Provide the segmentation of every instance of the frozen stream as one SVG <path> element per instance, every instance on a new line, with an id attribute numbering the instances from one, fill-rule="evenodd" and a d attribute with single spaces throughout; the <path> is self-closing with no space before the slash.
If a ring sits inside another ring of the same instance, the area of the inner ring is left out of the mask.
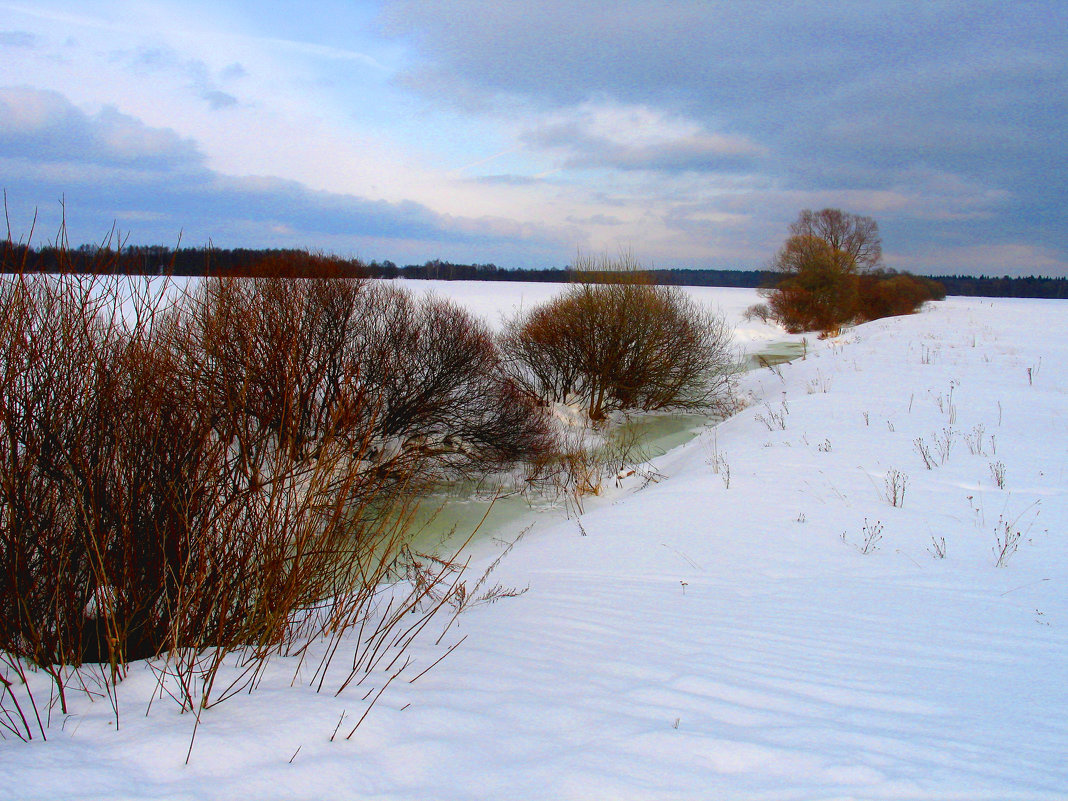
<path id="1" fill-rule="evenodd" d="M 499 546 L 512 542 L 531 521 L 530 512 L 537 511 L 540 518 L 554 522 L 575 513 L 566 507 L 562 499 L 527 498 L 519 494 L 507 494 L 495 499 L 491 488 L 461 484 L 441 489 L 423 501 L 413 515 L 411 548 L 415 551 L 447 558 L 454 556 L 471 534 L 476 531 L 471 543 L 488 541 Z M 703 414 L 651 413 L 633 418 L 613 428 L 609 434 L 611 440 L 636 442 L 628 463 L 644 463 L 689 442 L 708 426 L 717 423 L 720 419 Z M 782 341 L 768 344 L 748 356 L 743 369 L 750 370 L 789 362 L 806 354 L 807 343 L 800 341 Z"/>

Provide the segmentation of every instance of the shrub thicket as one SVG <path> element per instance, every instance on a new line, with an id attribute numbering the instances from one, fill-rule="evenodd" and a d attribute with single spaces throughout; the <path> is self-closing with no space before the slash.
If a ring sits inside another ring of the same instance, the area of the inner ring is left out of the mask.
<path id="1" fill-rule="evenodd" d="M 534 456 L 552 444 L 545 417 L 505 374 L 494 340 L 484 325 L 455 303 L 432 297 L 415 300 L 409 293 L 386 284 L 346 280 L 210 279 L 202 283 L 189 305 L 197 334 L 184 358 L 203 358 L 221 366 L 217 376 L 193 363 L 192 373 L 216 380 L 201 390 L 220 408 L 234 409 L 233 421 L 253 421 L 259 432 L 253 456 L 275 438 L 303 459 L 328 436 L 343 439 L 348 450 L 361 453 L 378 474 L 413 485 L 490 473 Z"/>
<path id="2" fill-rule="evenodd" d="M 62 698 L 67 667 L 91 661 L 109 662 L 116 681 L 130 660 L 160 655 L 176 661 L 192 706 L 192 672 L 208 670 L 204 696 L 223 654 L 248 647 L 256 659 L 293 644 L 295 633 L 336 635 L 368 619 L 380 586 L 393 578 L 404 542 L 404 511 L 416 494 L 442 478 L 493 472 L 519 459 L 534 458 L 552 442 L 543 411 L 505 376 L 490 334 L 464 311 L 440 300 L 415 301 L 403 293 L 354 280 L 208 279 L 183 296 L 138 279 L 61 276 L 9 277 L 0 284 L 0 336 L 5 356 L 0 375 L 0 659 L 17 675 L 26 661 L 51 673 Z M 420 581 L 368 629 L 366 637 L 384 637 L 433 593 L 447 570 Z"/>
<path id="3" fill-rule="evenodd" d="M 783 325 L 789 332 L 818 331 L 826 335 L 836 333 L 845 323 L 858 323 L 886 317 L 915 313 L 926 301 L 944 299 L 945 291 L 937 282 L 902 273 L 887 271 L 859 275 L 835 269 L 824 269 L 815 263 L 797 274 L 783 278 L 774 289 L 766 292 L 766 311 L 754 309 L 751 313 L 755 317 L 763 314 Z"/>
<path id="4" fill-rule="evenodd" d="M 591 420 L 602 420 L 608 413 L 620 410 L 707 409 L 725 401 L 729 394 L 732 359 L 730 331 L 723 320 L 695 303 L 677 288 L 654 286 L 628 262 L 603 259 L 596 263 L 587 261 L 579 265 L 578 275 L 581 280 L 555 299 L 509 322 L 501 340 L 510 375 L 531 394 L 548 402 L 581 403 Z"/>
<path id="5" fill-rule="evenodd" d="M 929 300 L 941 300 L 945 298 L 945 289 L 941 284 L 934 280 L 892 271 L 881 271 L 859 276 L 859 288 L 856 318 L 859 322 L 913 313 Z"/>
<path id="6" fill-rule="evenodd" d="M 791 228 L 791 234 L 774 259 L 773 266 L 781 276 L 774 287 L 761 291 L 767 300 L 766 310 L 750 309 L 752 315 L 766 314 L 793 333 L 815 330 L 827 335 L 835 334 L 844 324 L 915 312 L 925 301 L 944 298 L 944 289 L 936 282 L 881 268 L 881 244 L 876 223 L 872 218 L 846 213 L 836 209 L 824 209 L 818 212 L 803 210 Z"/>

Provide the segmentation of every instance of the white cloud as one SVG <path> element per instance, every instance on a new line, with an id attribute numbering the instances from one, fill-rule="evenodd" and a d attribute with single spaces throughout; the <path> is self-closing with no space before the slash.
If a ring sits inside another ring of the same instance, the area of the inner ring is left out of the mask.
<path id="1" fill-rule="evenodd" d="M 61 123 L 66 115 L 70 113 L 70 106 L 60 94 L 52 92 L 41 92 L 24 86 L 0 88 L 0 133 L 10 136 L 18 136 L 30 134 L 40 129 Z"/>
<path id="2" fill-rule="evenodd" d="M 590 101 L 546 114 L 520 136 L 530 146 L 545 148 L 561 155 L 564 167 L 583 168 L 607 168 L 672 172 L 699 171 L 728 171 L 767 153 L 766 149 L 747 137 L 710 131 L 696 121 L 643 104 L 626 104 L 603 100 Z"/>

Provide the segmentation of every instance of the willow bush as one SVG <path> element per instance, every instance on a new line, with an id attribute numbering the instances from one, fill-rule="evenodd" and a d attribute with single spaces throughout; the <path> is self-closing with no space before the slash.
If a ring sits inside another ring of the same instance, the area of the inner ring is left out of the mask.
<path id="1" fill-rule="evenodd" d="M 568 287 L 560 296 L 509 321 L 500 341 L 509 375 L 531 395 L 545 402 L 581 404 L 591 420 L 598 421 L 613 411 L 712 410 L 729 399 L 733 369 L 732 336 L 725 320 L 691 300 L 680 288 L 653 285 L 647 274 L 625 258 L 580 261 L 575 271 L 580 281 Z"/>

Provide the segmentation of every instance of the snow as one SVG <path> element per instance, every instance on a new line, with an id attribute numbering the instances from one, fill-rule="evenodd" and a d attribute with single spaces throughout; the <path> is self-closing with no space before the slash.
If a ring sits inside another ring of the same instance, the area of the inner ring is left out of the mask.
<path id="1" fill-rule="evenodd" d="M 47 742 L 0 741 L 0 763 L 12 798 L 543 799 L 1062 799 L 1068 796 L 1068 437 L 1065 304 L 1059 301 L 951 298 L 914 315 L 861 325 L 828 342 L 809 337 L 806 359 L 743 376 L 746 409 L 655 461 L 661 479 L 646 485 L 636 477 L 585 504 L 581 519 L 541 513 L 480 535 L 471 554 L 476 575 L 527 525 L 533 523 L 490 580 L 529 591 L 467 610 L 437 646 L 433 635 L 417 641 L 411 654 L 425 667 L 465 635 L 457 650 L 412 684 L 408 673 L 389 687 L 350 739 L 344 738 L 371 701 L 364 686 L 333 695 L 344 674 L 342 652 L 330 692 L 308 686 L 312 668 L 285 657 L 273 659 L 257 688 L 203 712 L 189 765 L 184 764 L 194 719 L 165 697 L 147 706 L 157 684 L 148 665 L 137 663 L 119 688 L 120 726 L 107 699 L 74 695 L 69 718 L 54 712 Z M 405 282 L 467 304 L 494 326 L 520 302 L 533 306 L 560 288 L 551 285 Z M 741 311 L 759 299 L 752 290 L 694 289 L 739 324 L 739 343 L 752 350 L 788 337 L 771 325 L 742 322 Z M 891 506 L 887 482 L 892 470 L 908 477 L 902 504 Z M 995 566 L 1006 525 L 1020 535 L 1018 549 Z M 927 470 L 916 441 L 925 443 L 934 462 Z M 865 530 L 882 534 L 864 554 Z M 950 439 L 944 462 L 937 448 Z"/>

